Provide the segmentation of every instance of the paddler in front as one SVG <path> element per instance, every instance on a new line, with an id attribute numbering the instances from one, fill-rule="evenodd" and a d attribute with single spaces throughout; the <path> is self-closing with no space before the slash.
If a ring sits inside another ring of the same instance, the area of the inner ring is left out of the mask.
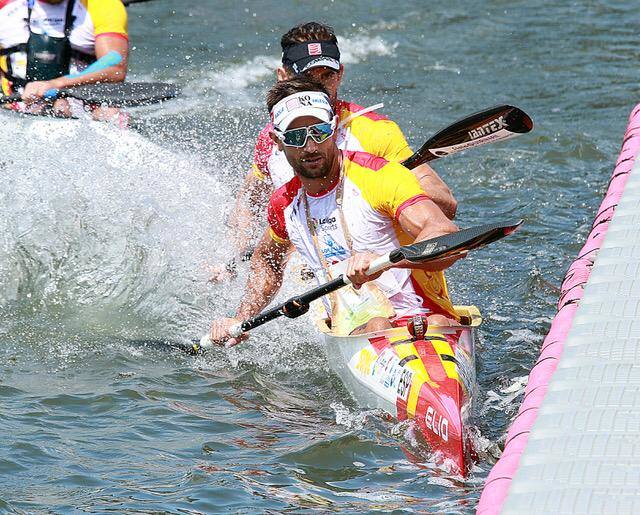
<path id="1" fill-rule="evenodd" d="M 67 117 L 81 113 L 84 108 L 79 101 L 59 99 L 52 102 L 44 100 L 46 91 L 101 82 L 121 82 L 126 78 L 128 51 L 127 14 L 121 0 L 0 0 L 0 77 L 3 95 L 22 91 L 23 102 L 15 102 L 6 106 L 11 109 L 36 114 L 50 114 Z M 120 112 L 114 108 L 98 108 L 92 110 L 93 119 L 118 119 Z"/>
<path id="2" fill-rule="evenodd" d="M 419 265 L 402 262 L 395 268 L 368 277 L 367 270 L 373 260 L 402 244 L 428 239 L 457 231 L 456 227 L 426 195 L 413 173 L 399 164 L 364 152 L 340 150 L 335 141 L 338 120 L 326 89 L 319 83 L 303 77 L 277 83 L 268 93 L 267 102 L 273 126 L 270 136 L 293 168 L 295 176 L 274 192 L 267 207 L 268 226 L 251 259 L 251 269 L 241 304 L 234 318 L 217 319 L 211 325 L 210 338 L 217 344 L 235 345 L 244 335 L 237 339 L 229 335 L 232 326 L 260 312 L 278 291 L 282 283 L 287 253 L 294 246 L 320 283 L 343 272 L 355 285 L 334 293 L 325 305 L 331 320 L 331 330 L 337 334 L 355 334 L 388 328 L 418 314 L 429 314 L 429 323 L 444 325 L 457 318 L 447 292 L 443 271 L 460 256 Z"/>

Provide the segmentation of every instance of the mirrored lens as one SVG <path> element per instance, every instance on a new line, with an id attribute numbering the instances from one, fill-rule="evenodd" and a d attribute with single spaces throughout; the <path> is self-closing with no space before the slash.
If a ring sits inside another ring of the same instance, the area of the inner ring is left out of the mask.
<path id="1" fill-rule="evenodd" d="M 285 145 L 296 147 L 301 147 L 305 146 L 307 139 L 307 135 L 311 136 L 315 142 L 320 143 L 324 142 L 329 137 L 333 134 L 333 123 L 320 123 L 315 125 L 288 130 L 283 133 L 283 141 Z"/>
<path id="2" fill-rule="evenodd" d="M 331 123 L 321 123 L 308 127 L 309 134 L 317 143 L 321 143 L 333 134 L 333 128 Z"/>
<path id="3" fill-rule="evenodd" d="M 307 137 L 307 127 L 301 127 L 303 128 L 294 129 L 284 132 L 283 137 L 284 137 L 283 141 L 285 145 L 297 147 L 302 147 L 305 145 Z"/>

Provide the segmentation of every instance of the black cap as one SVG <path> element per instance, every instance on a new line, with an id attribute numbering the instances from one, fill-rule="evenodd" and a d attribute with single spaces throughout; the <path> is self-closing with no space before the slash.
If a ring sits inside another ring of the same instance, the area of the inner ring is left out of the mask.
<path id="1" fill-rule="evenodd" d="M 282 61 L 284 66 L 289 67 L 297 74 L 301 74 L 312 68 L 324 66 L 336 70 L 340 70 L 340 53 L 338 47 L 334 42 L 328 41 L 309 41 L 288 46 L 283 50 Z"/>

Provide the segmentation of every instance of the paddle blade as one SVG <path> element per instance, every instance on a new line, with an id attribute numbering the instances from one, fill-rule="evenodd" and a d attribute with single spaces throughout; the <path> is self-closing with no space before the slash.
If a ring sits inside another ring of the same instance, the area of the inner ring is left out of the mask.
<path id="1" fill-rule="evenodd" d="M 532 131 L 533 123 L 530 117 L 523 111 L 516 107 L 508 105 L 501 105 L 484 110 L 464 118 L 444 129 L 431 138 L 413 155 L 401 164 L 411 169 L 426 162 L 467 149 L 494 142 L 505 140 Z"/>
<path id="2" fill-rule="evenodd" d="M 177 85 L 165 83 L 132 82 L 132 83 L 123 82 L 121 83 L 107 83 L 73 87 L 60 90 L 59 96 L 76 98 L 90 104 L 104 105 L 118 107 L 147 105 L 176 97 L 180 94 L 180 89 Z"/>
<path id="3" fill-rule="evenodd" d="M 479 248 L 496 241 L 516 231 L 524 221 L 522 220 L 512 222 L 489 224 L 474 227 L 402 247 L 391 253 L 389 258 L 392 263 L 397 263 L 404 259 L 416 263 L 453 256 L 461 252 Z"/>

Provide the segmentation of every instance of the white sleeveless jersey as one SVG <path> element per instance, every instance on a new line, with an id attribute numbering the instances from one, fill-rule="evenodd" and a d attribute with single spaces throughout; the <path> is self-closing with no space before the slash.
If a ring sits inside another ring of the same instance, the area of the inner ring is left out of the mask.
<path id="1" fill-rule="evenodd" d="M 428 200 L 414 175 L 402 166 L 363 152 L 345 151 L 343 155 L 344 171 L 344 182 L 342 210 L 352 243 L 351 248 L 353 252 L 369 251 L 384 254 L 398 247 L 402 238 L 409 237 L 402 230 L 397 221 L 403 210 L 417 202 Z M 336 199 L 337 185 L 317 197 L 306 194 L 298 177 L 294 178 L 273 193 L 268 208 L 268 219 L 272 240 L 282 243 L 290 241 L 318 278 L 324 276 L 324 268 L 309 228 L 304 201 L 306 195 L 311 219 L 322 256 L 330 266 L 343 261 L 352 255 L 342 227 Z M 437 312 L 451 316 L 453 308 L 447 294 L 444 275 L 440 272 L 394 268 L 385 272 L 375 282 L 389 299 L 398 315 L 427 311 Z"/>

